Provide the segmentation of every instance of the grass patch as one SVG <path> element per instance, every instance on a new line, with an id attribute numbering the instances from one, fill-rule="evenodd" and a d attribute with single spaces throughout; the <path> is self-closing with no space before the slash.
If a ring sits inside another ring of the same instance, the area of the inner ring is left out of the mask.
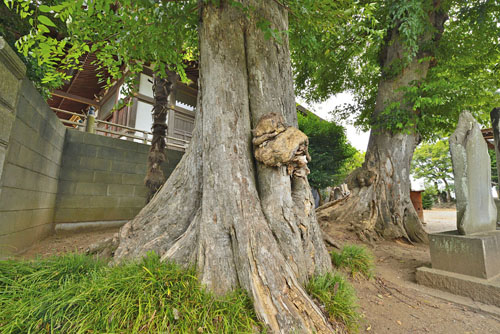
<path id="1" fill-rule="evenodd" d="M 360 315 L 357 311 L 357 299 L 354 288 L 349 283 L 342 275 L 338 274 L 327 273 L 327 274 L 313 277 L 309 282 L 306 288 L 309 294 L 320 301 L 324 306 L 331 320 L 334 321 L 340 322 L 345 325 L 349 332 L 358 332 L 358 323 L 360 319 Z"/>
<path id="2" fill-rule="evenodd" d="M 363 246 L 353 245 L 346 245 L 340 253 L 332 252 L 331 255 L 332 261 L 335 266 L 339 268 L 344 268 L 348 269 L 354 278 L 358 273 L 369 279 L 374 276 L 374 260 L 373 256 L 370 251 Z"/>
<path id="3" fill-rule="evenodd" d="M 126 263 L 115 267 L 108 267 L 105 263 L 83 255 L 66 255 L 66 256 L 30 261 L 0 261 L 0 333 L 173 333 L 254 333 L 256 328 L 262 330 L 254 312 L 251 301 L 243 291 L 237 291 L 222 297 L 217 297 L 205 290 L 197 280 L 194 269 L 185 270 L 174 264 L 161 262 L 157 256 L 151 255 L 139 261 Z"/>

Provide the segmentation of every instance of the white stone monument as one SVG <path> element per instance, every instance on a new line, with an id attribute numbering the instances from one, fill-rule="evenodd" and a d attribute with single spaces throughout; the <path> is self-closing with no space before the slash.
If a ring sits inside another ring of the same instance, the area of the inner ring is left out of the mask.
<path id="1" fill-rule="evenodd" d="M 465 111 L 461 113 L 457 127 L 454 133 L 449 137 L 449 142 L 454 174 L 457 214 L 457 229 L 461 235 L 465 235 L 496 230 L 497 209 L 490 190 L 491 186 L 491 164 L 486 142 L 483 137 L 478 123 L 469 112 Z"/>

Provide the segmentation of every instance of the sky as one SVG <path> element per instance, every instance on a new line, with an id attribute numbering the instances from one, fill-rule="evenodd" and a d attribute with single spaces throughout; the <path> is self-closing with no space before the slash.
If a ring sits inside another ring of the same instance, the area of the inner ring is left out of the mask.
<path id="1" fill-rule="evenodd" d="M 316 114 L 320 117 L 327 120 L 332 120 L 332 116 L 330 115 L 330 111 L 334 109 L 336 106 L 351 102 L 353 101 L 353 96 L 349 93 L 340 93 L 334 96 L 333 96 L 326 101 L 322 103 L 309 104 L 299 98 L 297 100 L 305 107 Z M 369 136 L 369 132 L 362 132 L 354 127 L 352 124 L 344 123 L 340 124 L 346 128 L 346 134 L 349 141 L 356 149 L 366 152 Z"/>

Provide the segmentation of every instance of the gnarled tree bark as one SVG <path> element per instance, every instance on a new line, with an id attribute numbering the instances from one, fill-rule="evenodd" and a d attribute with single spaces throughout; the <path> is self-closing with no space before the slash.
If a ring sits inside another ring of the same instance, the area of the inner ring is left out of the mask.
<path id="1" fill-rule="evenodd" d="M 302 287 L 312 275 L 330 271 L 331 264 L 315 215 L 312 196 L 307 178 L 288 175 L 286 166 L 268 167 L 256 161 L 253 156 L 251 131 L 261 117 L 271 112 L 281 113 L 288 126 L 297 126 L 295 103 L 287 37 L 283 35 L 283 43 L 267 39 L 256 25 L 258 19 L 268 20 L 273 28 L 286 32 L 288 25 L 286 10 L 276 2 L 246 0 L 241 2 L 256 8 L 251 18 L 247 18 L 243 12 L 223 0 L 219 6 L 209 3 L 201 4 L 200 41 L 200 88 L 195 127 L 189 148 L 177 167 L 159 192 L 143 210 L 120 230 L 114 255 L 115 262 L 125 258 L 144 256 L 148 251 L 154 251 L 163 258 L 183 264 L 196 264 L 201 280 L 208 288 L 217 293 L 224 293 L 238 287 L 245 289 L 253 300 L 257 314 L 273 333 L 333 333 L 332 325 Z"/>
<path id="2" fill-rule="evenodd" d="M 347 183 L 351 191 L 349 198 L 318 211 L 318 219 L 323 224 L 350 224 L 362 240 L 374 241 L 381 237 L 385 239 L 403 238 L 415 242 L 427 242 L 427 235 L 410 200 L 410 165 L 414 151 L 420 139 L 416 129 L 411 133 L 396 133 L 383 129 L 383 124 L 380 128 L 372 129 L 366 154 L 364 164 L 347 178 Z M 428 14 L 430 25 L 436 30 L 425 33 L 420 39 L 421 51 L 399 74 L 390 77 L 382 76 L 379 85 L 373 119 L 376 120 L 390 102 L 400 102 L 402 107 L 411 110 L 411 106 L 405 105 L 403 93 L 400 88 L 407 86 L 412 82 L 424 79 L 431 65 L 429 59 L 431 55 L 429 44 L 437 43 L 443 30 L 443 25 L 448 16 L 442 11 L 440 0 L 434 0 L 434 7 Z M 400 60 L 406 52 L 397 26 L 388 32 L 380 57 L 381 68 L 389 66 Z"/>

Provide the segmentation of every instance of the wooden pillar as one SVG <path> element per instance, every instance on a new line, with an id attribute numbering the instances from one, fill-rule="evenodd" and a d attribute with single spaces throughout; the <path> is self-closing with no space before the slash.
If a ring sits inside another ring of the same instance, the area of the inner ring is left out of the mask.
<path id="1" fill-rule="evenodd" d="M 95 115 L 94 111 L 95 109 L 92 105 L 89 109 L 86 120 L 86 132 L 91 133 L 95 133 Z"/>
<path id="2" fill-rule="evenodd" d="M 173 84 L 171 92 L 169 96 L 169 106 L 167 118 L 167 137 L 173 137 L 174 135 L 175 121 L 175 110 L 172 110 L 175 108 L 176 104 L 176 98 L 178 86 L 178 77 L 176 73 L 170 72 L 166 75 L 168 75 L 169 79 L 173 81 Z M 169 139 L 167 138 L 166 142 L 168 143 Z"/>

